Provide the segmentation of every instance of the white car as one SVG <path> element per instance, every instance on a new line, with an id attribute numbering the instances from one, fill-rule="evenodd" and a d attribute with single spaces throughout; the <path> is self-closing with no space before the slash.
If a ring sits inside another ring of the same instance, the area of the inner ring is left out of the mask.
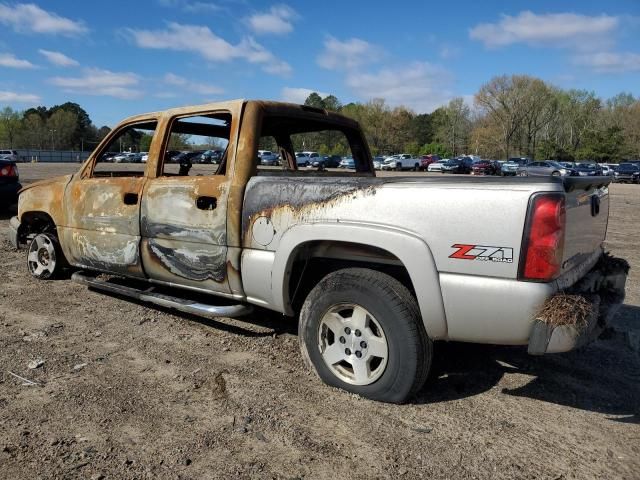
<path id="1" fill-rule="evenodd" d="M 11 161 L 18 162 L 19 158 L 18 154 L 16 150 L 0 150 L 0 158 Z"/>
<path id="2" fill-rule="evenodd" d="M 431 163 L 427 168 L 428 173 L 429 172 L 442 172 L 442 164 L 450 159 L 443 159 L 438 162 Z"/>
<path id="3" fill-rule="evenodd" d="M 271 151 L 267 150 L 258 150 L 258 157 L 260 160 L 261 165 L 268 165 L 273 166 L 278 165 L 278 156 Z"/>
<path id="4" fill-rule="evenodd" d="M 140 162 L 145 163 L 148 161 L 148 152 L 140 152 L 141 158 Z"/>
<path id="5" fill-rule="evenodd" d="M 386 158 L 382 167 L 383 170 L 418 170 L 420 165 L 420 160 L 416 158 L 409 154 L 401 154 Z"/>

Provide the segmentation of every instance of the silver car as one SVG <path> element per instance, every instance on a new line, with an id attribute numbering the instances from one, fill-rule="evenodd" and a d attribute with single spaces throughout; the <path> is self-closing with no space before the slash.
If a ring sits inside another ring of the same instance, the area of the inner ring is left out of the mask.
<path id="1" fill-rule="evenodd" d="M 518 175 L 525 176 L 567 176 L 572 174 L 572 170 L 554 161 L 537 161 L 526 164 L 518 170 Z"/>

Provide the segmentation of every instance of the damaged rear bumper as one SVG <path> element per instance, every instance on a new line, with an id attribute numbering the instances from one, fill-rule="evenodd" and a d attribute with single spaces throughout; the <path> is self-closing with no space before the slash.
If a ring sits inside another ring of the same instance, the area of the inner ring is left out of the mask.
<path id="1" fill-rule="evenodd" d="M 615 258 L 607 254 L 603 254 L 593 269 L 572 287 L 561 294 L 579 295 L 591 304 L 591 314 L 580 324 L 552 324 L 544 318 L 537 318 L 534 322 L 528 344 L 528 353 L 534 355 L 541 355 L 547 353 L 560 353 L 570 351 L 585 345 L 597 339 L 613 318 L 623 303 L 625 296 L 625 287 L 629 264 L 624 260 Z"/>

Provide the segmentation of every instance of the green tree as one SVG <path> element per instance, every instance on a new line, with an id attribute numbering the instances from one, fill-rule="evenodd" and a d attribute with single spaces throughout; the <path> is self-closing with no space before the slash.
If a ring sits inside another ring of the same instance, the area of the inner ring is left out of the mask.
<path id="1" fill-rule="evenodd" d="M 12 109 L 11 107 L 5 107 L 0 113 L 0 137 L 3 144 L 10 148 L 14 148 L 16 139 L 17 139 L 21 125 L 20 118 L 20 114 Z"/>

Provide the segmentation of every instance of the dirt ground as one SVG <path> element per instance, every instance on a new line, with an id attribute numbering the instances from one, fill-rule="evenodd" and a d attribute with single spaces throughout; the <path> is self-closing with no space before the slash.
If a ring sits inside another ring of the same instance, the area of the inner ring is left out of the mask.
<path id="1" fill-rule="evenodd" d="M 626 303 L 605 338 L 579 351 L 555 356 L 529 357 L 523 348 L 444 344 L 436 345 L 436 364 L 427 384 L 412 404 L 399 406 L 376 403 L 327 387 L 304 369 L 298 350 L 295 321 L 261 311 L 242 321 L 223 319 L 210 321 L 158 309 L 97 293 L 69 281 L 37 282 L 27 274 L 25 252 L 15 252 L 6 239 L 9 214 L 0 216 L 0 240 L 3 252 L 0 262 L 0 477 L 8 479 L 39 478 L 321 478 L 618 479 L 640 479 L 640 246 L 640 185 L 612 185 L 611 212 L 607 242 L 610 252 L 631 262 Z M 40 165 L 19 165 L 23 183 L 77 169 L 77 165 Z M 10 372 L 39 384 L 27 386 Z M 44 361 L 38 368 L 29 369 L 29 362 Z"/>

